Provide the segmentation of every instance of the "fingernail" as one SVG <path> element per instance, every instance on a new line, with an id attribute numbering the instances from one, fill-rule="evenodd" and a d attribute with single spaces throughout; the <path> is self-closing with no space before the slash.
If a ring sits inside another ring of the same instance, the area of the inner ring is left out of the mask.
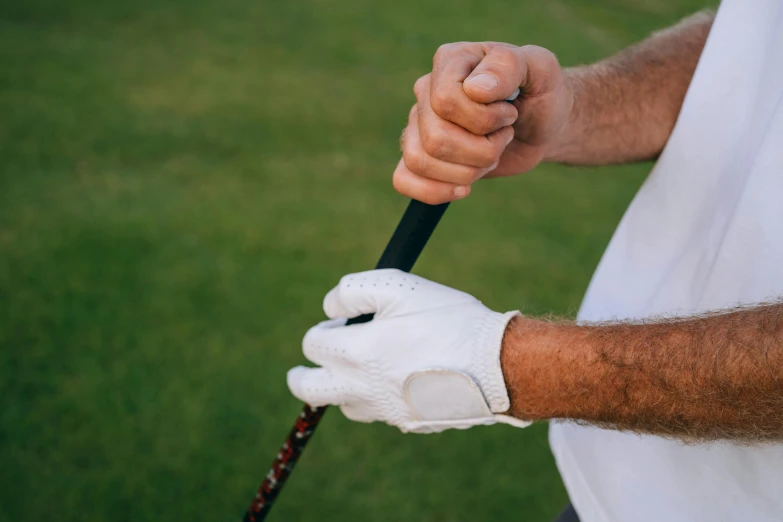
<path id="1" fill-rule="evenodd" d="M 493 75 L 485 73 L 481 73 L 467 80 L 466 84 L 467 83 L 472 86 L 474 86 L 487 91 L 494 89 L 498 84 L 498 79 Z"/>
<path id="2" fill-rule="evenodd" d="M 469 191 L 468 187 L 464 186 L 458 186 L 454 188 L 453 192 L 454 196 L 458 198 L 462 198 L 466 196 L 467 195 Z"/>
<path id="3" fill-rule="evenodd" d="M 512 125 L 517 122 L 519 112 L 512 106 L 508 106 L 506 110 L 506 114 L 503 121 L 504 126 L 508 126 Z"/>

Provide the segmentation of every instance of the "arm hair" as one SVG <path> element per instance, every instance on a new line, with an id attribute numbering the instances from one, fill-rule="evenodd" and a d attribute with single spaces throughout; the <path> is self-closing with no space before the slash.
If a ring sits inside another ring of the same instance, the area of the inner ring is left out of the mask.
<path id="1" fill-rule="evenodd" d="M 546 161 L 585 165 L 601 165 L 654 159 L 660 154 L 673 129 L 714 19 L 714 13 L 702 10 L 671 27 L 653 34 L 647 39 L 593 65 L 565 69 L 566 81 L 570 83 L 574 94 L 574 106 L 569 121 L 557 141 L 547 152 Z"/>
<path id="2" fill-rule="evenodd" d="M 685 441 L 728 440 L 749 443 L 783 441 L 783 303 L 774 303 L 685 318 L 639 322 L 577 325 L 572 323 L 521 318 L 512 322 L 507 331 L 502 354 L 503 369 L 512 403 L 511 414 L 529 420 L 564 418 L 616 429 L 674 437 Z"/>

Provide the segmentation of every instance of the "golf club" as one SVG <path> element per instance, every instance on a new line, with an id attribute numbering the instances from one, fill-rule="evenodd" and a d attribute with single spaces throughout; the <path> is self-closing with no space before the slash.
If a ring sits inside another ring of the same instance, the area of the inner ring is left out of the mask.
<path id="1" fill-rule="evenodd" d="M 307 443 L 312 436 L 326 410 L 326 407 L 315 407 L 305 404 L 303 409 L 280 449 L 243 518 L 243 522 L 259 522 L 265 519 L 296 464 Z M 429 205 L 412 199 L 375 267 L 376 269 L 395 268 L 408 272 L 411 270 L 449 204 Z M 348 320 L 346 325 L 365 323 L 372 320 L 374 314 L 365 314 Z M 518 89 L 504 101 L 511 103 L 518 97 L 520 90 Z"/>
<path id="2" fill-rule="evenodd" d="M 268 473 L 265 477 L 243 519 L 244 522 L 259 522 L 265 519 L 305 447 L 318 425 L 327 407 L 315 407 L 305 404 L 303 409 L 273 462 Z M 410 271 L 449 204 L 429 205 L 412 199 L 408 206 L 375 268 L 395 268 L 405 271 Z M 365 314 L 348 320 L 347 325 L 363 323 L 372 320 L 373 314 Z"/>

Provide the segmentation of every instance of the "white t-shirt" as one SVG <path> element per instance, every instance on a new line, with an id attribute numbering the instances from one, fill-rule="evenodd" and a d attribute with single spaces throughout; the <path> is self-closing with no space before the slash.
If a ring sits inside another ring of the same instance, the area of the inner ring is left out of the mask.
<path id="1" fill-rule="evenodd" d="M 673 132 L 657 164 L 625 214 L 593 278 L 578 317 L 584 321 L 644 318 L 653 315 L 684 315 L 763 301 L 783 296 L 783 0 L 723 0 Z M 645 436 L 557 422 L 550 429 L 551 446 L 571 499 L 583 522 L 762 522 L 783 521 L 783 444 L 745 447 L 728 443 L 688 445 L 654 436 Z"/>

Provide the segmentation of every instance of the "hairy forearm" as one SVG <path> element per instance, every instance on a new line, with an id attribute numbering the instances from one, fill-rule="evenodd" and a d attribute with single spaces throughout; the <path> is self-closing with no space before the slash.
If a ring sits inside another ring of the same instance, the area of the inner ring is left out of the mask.
<path id="1" fill-rule="evenodd" d="M 714 18 L 711 13 L 700 12 L 605 60 L 589 66 L 576 67 L 565 70 L 566 81 L 570 83 L 574 94 L 574 107 L 570 118 L 546 155 L 546 160 L 572 164 L 595 165 L 654 159 L 662 150 L 673 128 Z"/>
<path id="2" fill-rule="evenodd" d="M 503 370 L 511 399 L 511 413 L 519 418 L 533 420 L 565 418 L 611 428 L 676 437 L 685 440 L 783 441 L 783 303 L 693 318 L 647 323 L 580 325 L 522 318 L 511 323 L 506 333 L 502 354 Z"/>

